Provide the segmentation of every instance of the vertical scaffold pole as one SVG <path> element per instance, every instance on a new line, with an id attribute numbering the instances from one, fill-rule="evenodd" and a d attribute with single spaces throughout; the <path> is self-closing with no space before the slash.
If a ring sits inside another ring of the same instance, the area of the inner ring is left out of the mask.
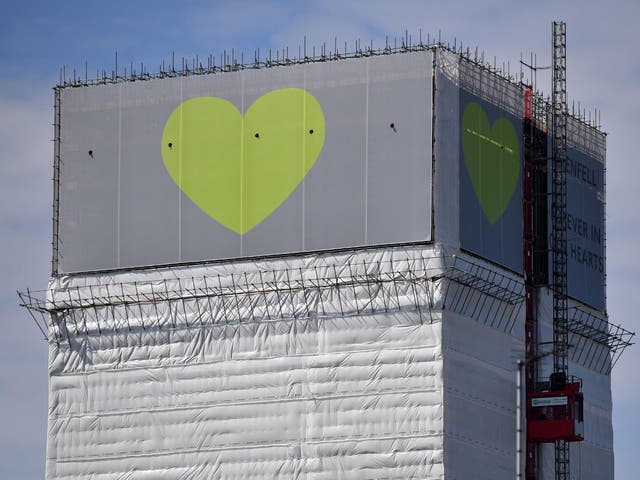
<path id="1" fill-rule="evenodd" d="M 554 21 L 552 25 L 553 76 L 552 83 L 552 191 L 553 291 L 553 311 L 554 373 L 561 373 L 566 376 L 568 368 L 568 343 L 567 258 L 566 177 L 567 121 L 566 66 L 566 23 Z M 569 443 L 564 440 L 557 440 L 555 444 L 555 480 L 566 480 L 570 479 Z"/>
<path id="2" fill-rule="evenodd" d="M 52 207 L 53 213 L 52 252 L 52 264 L 51 273 L 55 276 L 58 272 L 59 250 L 59 185 L 60 181 L 61 151 L 61 94 L 62 86 L 60 85 L 54 88 L 54 151 L 53 174 L 53 203 Z"/>

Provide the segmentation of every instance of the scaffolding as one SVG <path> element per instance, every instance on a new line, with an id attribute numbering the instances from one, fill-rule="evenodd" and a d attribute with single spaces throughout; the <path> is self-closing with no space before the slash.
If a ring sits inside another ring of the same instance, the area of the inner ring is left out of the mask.
<path id="1" fill-rule="evenodd" d="M 568 322 L 567 328 L 569 333 L 570 359 L 575 362 L 599 373 L 608 375 L 626 348 L 633 344 L 632 340 L 635 334 L 618 325 L 612 324 L 603 316 L 576 306 L 569 309 Z"/>
<path id="2" fill-rule="evenodd" d="M 386 37 L 384 47 L 374 47 L 373 42 L 364 43 L 359 39 L 352 42 L 339 42 L 336 36 L 332 44 L 325 42 L 318 46 L 307 46 L 306 36 L 296 50 L 285 47 L 263 51 L 259 49 L 254 50 L 252 55 L 245 55 L 244 51 L 224 50 L 218 55 L 211 54 L 202 59 L 197 55 L 191 58 L 184 57 L 176 58 L 172 51 L 169 61 L 163 60 L 154 73 L 144 63 L 136 64 L 130 62 L 121 69 L 118 63 L 118 53 L 115 51 L 115 62 L 113 70 L 97 69 L 94 76 L 90 77 L 87 61 L 85 62 L 83 75 L 79 69 L 67 69 L 66 65 L 59 69 L 59 78 L 56 90 L 117 83 L 146 81 L 156 79 L 215 74 L 331 61 L 442 49 L 453 53 L 481 68 L 495 77 L 517 86 L 519 80 L 511 70 L 509 62 L 499 65 L 495 56 L 492 63 L 477 46 L 471 48 L 455 38 L 453 42 L 443 40 L 440 31 L 436 37 L 428 33 L 424 36 L 421 28 L 415 35 L 406 30 L 402 36 Z"/>
<path id="3" fill-rule="evenodd" d="M 568 350 L 569 346 L 568 327 L 567 266 L 567 192 L 566 169 L 567 135 L 566 59 L 566 24 L 562 22 L 553 22 L 552 27 L 552 151 L 552 238 L 553 318 L 554 374 L 562 374 L 566 377 L 568 373 Z M 570 480 L 570 454 L 568 440 L 555 440 L 555 480 Z"/>
<path id="4" fill-rule="evenodd" d="M 330 317 L 341 317 L 402 312 L 417 312 L 421 321 L 433 322 L 440 311 L 447 310 L 474 318 L 478 322 L 506 332 L 513 331 L 524 296 L 524 286 L 521 281 L 473 260 L 457 256 L 443 257 L 423 255 L 411 259 L 367 261 L 360 259 L 351 259 L 343 263 L 279 269 L 237 272 L 191 277 L 156 278 L 145 281 L 129 281 L 64 287 L 42 291 L 18 292 L 22 305 L 28 309 L 45 338 L 57 344 L 72 343 L 75 337 L 100 335 L 104 333 L 124 333 L 141 330 L 191 328 L 242 323 Z"/>

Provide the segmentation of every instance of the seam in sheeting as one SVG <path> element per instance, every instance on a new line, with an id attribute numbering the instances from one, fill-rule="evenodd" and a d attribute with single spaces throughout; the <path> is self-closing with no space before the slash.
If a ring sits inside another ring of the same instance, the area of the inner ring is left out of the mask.
<path id="1" fill-rule="evenodd" d="M 277 325 L 285 323 L 320 321 L 343 320 L 378 315 L 401 316 L 418 312 L 422 323 L 430 324 L 437 321 L 436 315 L 439 311 L 431 311 L 427 322 L 427 313 L 422 310 L 430 308 L 425 304 L 404 303 L 400 306 L 394 307 L 388 307 L 383 310 L 368 312 L 366 307 L 357 312 L 353 310 L 344 313 L 336 312 L 329 314 L 321 313 L 315 309 L 307 314 L 298 314 L 281 318 L 263 318 L 234 320 L 230 322 L 206 324 L 200 324 L 195 321 L 191 324 L 183 323 L 174 327 L 148 327 L 148 330 L 140 325 L 135 326 L 135 331 L 128 331 L 126 324 L 115 325 L 118 319 L 113 318 L 113 329 L 104 328 L 105 332 L 70 332 L 73 337 L 103 340 L 106 334 L 110 334 L 115 337 L 135 339 L 139 336 L 149 337 L 153 335 L 158 336 L 181 332 L 204 331 L 212 329 L 229 329 L 247 326 L 266 324 Z M 133 343 L 126 346 L 135 347 L 144 346 L 138 343 Z M 50 345 L 58 344 L 51 336 Z M 62 351 L 70 349 L 67 347 L 59 347 Z M 68 326 L 72 322 L 66 320 Z M 120 347 L 113 347 L 114 350 Z"/>
<path id="2" fill-rule="evenodd" d="M 444 436 L 454 439 L 480 449 L 488 453 L 506 458 L 513 458 L 514 454 L 514 451 L 509 451 L 497 448 L 492 448 L 490 444 L 481 442 L 469 437 L 456 433 L 449 432 L 445 431 Z"/>
<path id="3" fill-rule="evenodd" d="M 430 345 L 425 345 L 402 347 L 395 347 L 392 349 L 382 351 L 378 349 L 347 350 L 332 352 L 329 354 L 336 355 L 344 355 L 351 356 L 355 354 L 377 353 L 395 351 L 402 351 L 432 349 L 439 348 L 439 345 Z M 149 367 L 128 367 L 117 369 L 113 368 L 109 369 L 99 369 L 87 371 L 67 372 L 51 375 L 51 377 L 67 377 L 96 375 L 104 372 L 117 374 L 126 371 L 149 371 Z M 163 371 L 173 369 L 183 369 L 187 366 L 218 366 L 222 363 L 230 360 L 218 360 L 220 361 L 202 362 L 188 362 L 164 365 L 156 369 Z M 285 358 L 312 358 L 321 355 L 327 355 L 327 353 L 308 353 L 306 354 L 289 354 Z M 275 360 L 282 359 L 282 356 L 265 357 L 267 356 L 253 359 L 236 359 L 235 361 L 259 362 L 261 360 Z M 353 366 L 351 365 L 343 367 L 328 363 L 324 366 L 301 368 L 299 370 L 317 369 L 324 368 L 345 368 Z M 273 370 L 265 369 L 264 371 L 235 374 L 233 376 L 250 376 L 259 373 L 272 373 Z M 401 365 L 406 362 L 384 362 L 380 365 Z M 372 365 L 363 363 L 354 367 L 366 367 Z M 433 360 L 440 359 L 441 355 L 433 356 Z M 420 362 L 422 363 L 431 363 L 432 361 Z"/>
<path id="4" fill-rule="evenodd" d="M 289 352 L 286 356 L 282 354 L 256 357 L 251 360 L 275 360 L 285 358 L 309 358 L 326 354 L 344 354 L 367 353 L 377 353 L 390 351 L 386 349 L 369 349 L 345 350 L 340 350 L 327 352 L 307 353 L 293 353 Z M 147 370 L 149 366 L 134 366 L 136 367 L 118 368 L 97 368 L 93 370 L 66 371 L 62 373 L 57 373 L 51 374 L 52 377 L 59 376 L 69 376 L 76 375 L 83 376 L 95 372 L 121 372 L 125 370 Z M 175 368 L 184 368 L 185 365 L 218 365 L 224 361 L 229 361 L 229 359 L 220 359 L 215 361 L 203 362 L 194 362 L 188 358 L 182 358 L 176 363 L 160 365 L 162 369 Z M 420 345 L 418 346 L 394 346 L 392 350 L 410 350 L 418 348 L 440 348 L 436 345 Z M 123 347 L 114 347 L 112 348 L 99 348 L 103 352 L 121 352 Z M 399 327 L 415 326 L 413 327 L 421 326 L 414 321 L 413 323 L 409 322 L 395 325 Z M 244 361 L 249 359 L 244 358 L 240 359 L 234 359 Z M 164 345 L 155 345 L 152 347 L 160 347 Z M 183 341 L 171 343 L 187 343 Z M 149 363 L 152 359 L 144 359 Z M 327 333 L 323 331 L 316 333 Z M 60 356 L 60 351 L 56 353 Z"/>
<path id="5" fill-rule="evenodd" d="M 254 416 L 230 416 L 224 419 L 198 419 L 190 421 L 162 422 L 162 428 L 174 427 L 181 425 L 194 425 L 201 426 L 207 423 L 238 422 L 240 421 L 250 423 L 254 420 L 258 420 L 285 419 L 289 414 L 266 414 Z M 148 422 L 127 426 L 118 426 L 101 429 L 105 432 L 112 432 L 116 431 L 123 433 L 129 430 L 134 430 L 146 427 L 152 427 L 156 419 L 152 418 Z M 375 408 L 376 415 L 380 412 L 395 411 L 401 411 L 406 410 L 406 406 L 389 406 L 391 407 Z M 76 430 L 73 434 L 79 437 L 96 436 L 95 430 Z M 326 430 L 336 427 L 355 426 L 359 425 L 357 420 L 335 426 L 331 425 L 322 427 Z M 362 412 L 367 409 L 359 408 L 340 410 L 340 415 L 351 414 L 357 412 Z M 315 417 L 321 417 L 327 413 L 319 411 L 305 414 L 307 418 Z M 370 421 L 366 422 L 367 426 L 381 425 L 389 422 L 391 420 L 383 420 L 381 421 Z M 260 432 L 272 432 L 271 428 L 260 429 L 256 427 L 252 431 L 253 433 Z M 71 422 L 59 422 L 58 425 L 52 426 L 52 430 L 58 430 L 58 427 Z M 101 441 L 100 446 L 116 444 L 118 442 L 109 442 Z M 312 439 L 320 439 L 320 437 L 305 437 Z M 127 415 L 130 416 L 140 415 L 137 413 Z M 181 411 L 189 413 L 192 409 Z M 93 415 L 95 421 L 99 415 Z M 217 407 L 210 407 L 205 410 L 209 410 Z M 424 408 L 429 405 L 419 405 Z M 173 411 L 169 410 L 164 413 L 170 413 Z M 415 421 L 415 419 L 411 419 L 407 422 Z"/>
<path id="6" fill-rule="evenodd" d="M 179 411 L 186 411 L 203 408 L 209 409 L 218 407 L 223 408 L 235 406 L 263 405 L 287 403 L 320 401 L 327 400 L 335 400 L 353 398 L 361 398 L 399 394 L 426 393 L 435 393 L 442 392 L 441 388 L 434 387 L 429 389 L 383 389 L 365 393 L 355 392 L 357 393 L 338 395 L 317 395 L 306 397 L 283 398 L 283 397 L 259 399 L 242 400 L 231 402 L 203 403 L 190 403 L 189 406 L 169 408 L 169 407 L 150 408 L 131 410 L 101 410 L 98 412 L 92 412 L 52 415 L 48 418 L 55 420 L 95 417 L 98 415 L 101 417 L 131 415 L 143 413 L 153 413 Z M 341 413 L 345 413 L 353 411 L 359 411 L 362 409 L 353 409 L 351 410 L 342 410 Z M 262 416 L 257 417 L 242 417 L 243 419 L 258 418 L 269 418 Z"/>
<path id="7" fill-rule="evenodd" d="M 462 390 L 461 389 L 449 386 L 445 386 L 445 391 L 451 393 L 455 396 L 462 399 L 466 399 L 471 401 L 476 404 L 481 406 L 486 407 L 498 413 L 515 415 L 515 408 L 509 408 L 494 402 L 488 400 L 477 395 L 471 395 Z"/>
<path id="8" fill-rule="evenodd" d="M 292 445 L 292 441 L 280 443 L 272 443 L 246 442 L 235 444 L 230 444 L 224 447 L 212 448 L 200 448 L 186 449 L 156 450 L 151 452 L 145 453 L 133 451 L 123 452 L 118 452 L 111 455 L 102 455 L 98 457 L 74 457 L 73 461 L 72 459 L 56 458 L 56 462 L 63 463 L 73 463 L 87 461 L 106 461 L 116 459 L 120 459 L 138 457 L 147 457 L 162 456 L 176 454 L 194 453 L 215 452 L 223 452 L 229 450 L 240 450 L 252 448 L 287 447 Z M 441 432 L 435 430 L 432 432 L 384 432 L 379 435 L 371 436 L 363 436 L 354 435 L 341 437 L 339 436 L 328 439 L 317 437 L 318 438 L 311 437 L 297 441 L 295 444 L 301 443 L 315 444 L 313 445 L 330 444 L 337 442 L 344 443 L 354 441 L 358 442 L 370 440 L 395 440 L 417 438 L 428 438 L 442 436 Z"/>

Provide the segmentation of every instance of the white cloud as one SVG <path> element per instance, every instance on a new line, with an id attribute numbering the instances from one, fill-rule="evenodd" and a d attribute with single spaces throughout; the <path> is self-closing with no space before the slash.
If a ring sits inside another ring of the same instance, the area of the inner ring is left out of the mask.
<path id="1" fill-rule="evenodd" d="M 32 91 L 38 93 L 25 100 L 17 100 L 0 96 L 0 147 L 0 217 L 2 224 L 29 221 L 42 220 L 44 215 L 50 216 L 53 148 L 53 137 L 52 114 L 53 97 L 51 89 L 35 87 Z M 48 97 L 41 94 L 42 91 L 52 94 Z M 0 92 L 4 88 L 0 84 Z"/>

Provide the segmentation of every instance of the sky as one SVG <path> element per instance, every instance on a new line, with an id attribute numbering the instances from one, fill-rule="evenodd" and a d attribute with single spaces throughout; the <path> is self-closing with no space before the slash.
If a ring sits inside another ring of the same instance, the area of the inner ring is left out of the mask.
<path id="1" fill-rule="evenodd" d="M 0 42 L 0 254 L 0 325 L 0 478 L 39 479 L 44 477 L 47 407 L 47 345 L 26 311 L 18 307 L 17 289 L 45 289 L 50 271 L 53 137 L 53 87 L 59 79 L 59 69 L 65 64 L 67 72 L 102 69 L 112 70 L 117 50 L 120 65 L 144 63 L 150 71 L 157 71 L 162 61 L 171 57 L 219 55 L 225 50 L 245 51 L 249 58 L 257 47 L 263 52 L 288 46 L 294 52 L 307 36 L 307 45 L 333 44 L 335 38 L 353 48 L 356 40 L 382 48 L 387 37 L 430 33 L 452 43 L 456 41 L 484 51 L 486 59 L 496 57 L 498 65 L 509 63 L 512 72 L 516 70 L 521 55 L 535 54 L 539 65 L 550 65 L 550 26 L 553 19 L 567 21 L 567 79 L 569 100 L 600 111 L 602 127 L 607 133 L 607 260 L 608 310 L 611 320 L 634 332 L 638 329 L 640 257 L 635 255 L 640 237 L 640 208 L 635 204 L 639 169 L 635 155 L 640 109 L 640 50 L 636 47 L 640 3 L 629 1 L 473 1 L 439 2 L 411 0 L 222 1 L 125 1 L 95 2 L 68 0 L 61 2 L 24 0 L 4 3 Z M 637 433 L 640 429 L 640 348 L 632 345 L 624 354 L 612 374 L 614 435 L 617 479 L 637 478 Z M 549 73 L 538 72 L 538 85 L 549 93 Z"/>

